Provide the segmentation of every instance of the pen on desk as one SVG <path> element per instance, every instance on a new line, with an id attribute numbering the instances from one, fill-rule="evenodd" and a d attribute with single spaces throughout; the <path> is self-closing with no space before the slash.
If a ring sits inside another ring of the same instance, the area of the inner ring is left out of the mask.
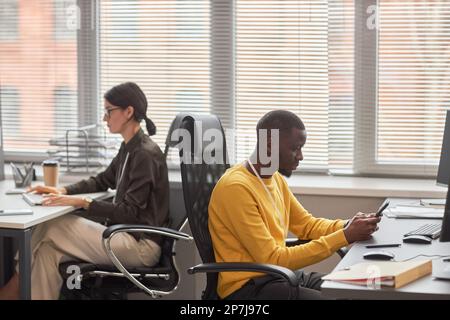
<path id="1" fill-rule="evenodd" d="M 392 244 L 380 244 L 366 245 L 366 248 L 377 248 L 394 247 L 398 247 L 402 245 L 399 243 L 394 243 Z"/>

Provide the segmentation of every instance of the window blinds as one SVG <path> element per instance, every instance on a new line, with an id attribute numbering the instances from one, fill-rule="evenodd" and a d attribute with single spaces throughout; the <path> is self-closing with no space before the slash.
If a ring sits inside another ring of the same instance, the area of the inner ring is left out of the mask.
<path id="1" fill-rule="evenodd" d="M 229 13 L 229 6 L 216 7 L 214 16 L 210 17 L 210 1 L 107 1 L 100 1 L 100 80 L 101 94 L 116 84 L 125 81 L 135 81 L 143 88 L 149 99 L 149 115 L 156 123 L 158 130 L 155 140 L 162 146 L 170 122 L 177 113 L 182 111 L 211 112 L 228 116 L 236 130 L 237 162 L 247 157 L 254 146 L 256 121 L 267 111 L 278 108 L 284 108 L 295 112 L 301 116 L 307 126 L 309 136 L 304 164 L 312 169 L 347 168 L 351 166 L 353 147 L 352 135 L 353 131 L 353 68 L 352 64 L 353 44 L 352 1 L 235 1 L 235 61 L 236 71 L 234 80 L 236 93 L 235 109 L 220 110 L 220 105 L 211 106 L 211 63 L 215 63 L 210 52 L 210 37 L 215 37 L 214 48 L 216 57 L 234 53 L 228 50 L 230 43 L 219 44 L 222 35 L 234 29 L 219 30 L 217 20 L 221 10 Z M 215 30 L 210 30 L 211 22 L 216 24 Z M 222 108 L 230 108 L 225 102 Z"/>
<path id="2" fill-rule="evenodd" d="M 353 149 L 353 1 L 268 1 L 236 0 L 236 101 L 237 159 L 242 160 L 250 154 L 256 142 L 255 124 L 263 114 L 274 109 L 287 109 L 299 115 L 307 127 L 308 139 L 304 151 L 304 160 L 301 167 L 317 170 L 336 169 L 347 169 L 351 168 Z"/>
<path id="3" fill-rule="evenodd" d="M 172 119 L 180 112 L 188 112 L 203 113 L 210 112 L 210 38 L 209 1 L 200 0 L 178 1 L 173 0 L 155 1 L 113 1 L 101 0 L 100 5 L 99 32 L 100 68 L 100 101 L 103 101 L 102 96 L 109 88 L 126 81 L 136 82 L 145 92 L 148 102 L 148 117 L 154 121 L 157 127 L 157 133 L 153 138 L 162 148 Z M 101 120 L 103 112 L 101 106 L 99 110 Z"/>
<path id="4" fill-rule="evenodd" d="M 73 94 L 77 89 L 77 50 L 76 29 L 71 28 L 69 19 L 67 7 L 75 5 L 75 0 L 8 0 L 0 2 L 0 12 L 7 13 L 8 29 L 13 33 L 6 35 L 0 34 L 0 103 L 2 111 L 3 133 L 4 148 L 6 152 L 36 152 L 43 153 L 49 148 L 48 140 L 57 134 L 57 126 L 55 122 L 58 113 L 71 114 L 76 113 L 77 107 L 77 99 Z M 77 126 L 76 119 L 65 122 L 66 127 Z M 67 37 L 59 37 L 62 32 Z M 61 101 L 56 109 L 56 101 Z M 62 90 L 57 88 L 67 88 Z"/>
<path id="5" fill-rule="evenodd" d="M 379 5 L 378 90 L 377 157 L 378 163 L 398 164 L 437 165 L 439 159 L 446 111 L 450 105 L 450 31 L 450 1 L 394 1 L 380 0 Z"/>

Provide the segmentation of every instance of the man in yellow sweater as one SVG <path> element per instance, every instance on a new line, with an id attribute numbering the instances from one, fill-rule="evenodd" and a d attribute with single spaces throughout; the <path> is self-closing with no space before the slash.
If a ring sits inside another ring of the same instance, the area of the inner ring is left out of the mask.
<path id="1" fill-rule="evenodd" d="M 377 224 L 381 218 L 359 213 L 349 221 L 314 218 L 295 198 L 281 174 L 289 177 L 303 159 L 302 149 L 306 142 L 307 135 L 304 124 L 295 114 L 284 110 L 277 110 L 266 113 L 257 124 L 258 140 L 254 155 L 248 160 L 229 169 L 219 181 L 213 191 L 209 205 L 209 226 L 217 262 L 244 262 L 267 263 L 282 266 L 294 270 L 300 281 L 300 285 L 295 295 L 294 299 L 320 299 L 321 274 L 304 272 L 299 269 L 327 258 L 340 248 L 356 241 L 369 239 L 372 233 L 378 229 Z M 260 273 L 244 272 L 224 272 L 219 274 L 218 293 L 221 298 L 234 299 L 285 299 L 292 298 L 289 285 L 285 280 Z M 287 247 L 285 241 L 288 230 L 301 239 L 312 240 L 305 244 Z M 266 163 L 262 162 L 261 150 L 266 151 L 272 161 Z M 261 132 L 268 132 L 267 143 L 262 137 Z M 278 138 L 274 143 L 271 138 L 278 132 Z"/>

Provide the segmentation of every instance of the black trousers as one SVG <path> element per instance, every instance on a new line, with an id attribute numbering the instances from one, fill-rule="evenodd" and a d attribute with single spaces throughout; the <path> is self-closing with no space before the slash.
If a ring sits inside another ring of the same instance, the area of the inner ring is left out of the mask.
<path id="1" fill-rule="evenodd" d="M 224 299 L 228 300 L 311 300 L 320 300 L 324 299 L 321 294 L 320 287 L 323 281 L 321 278 L 325 275 L 323 274 L 314 272 L 310 273 L 306 273 L 301 270 L 294 271 L 300 282 L 298 287 L 292 287 L 287 280 L 269 275 L 267 276 L 257 277 L 250 280 L 240 288 Z"/>

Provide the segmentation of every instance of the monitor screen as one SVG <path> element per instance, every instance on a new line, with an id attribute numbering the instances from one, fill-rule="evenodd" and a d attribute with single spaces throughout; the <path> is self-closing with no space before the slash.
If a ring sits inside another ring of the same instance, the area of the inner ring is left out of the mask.
<path id="1" fill-rule="evenodd" d="M 446 203 L 445 208 L 444 215 L 442 223 L 440 239 L 440 242 L 450 242 L 450 188 L 449 186 L 447 193 Z"/>
<path id="2" fill-rule="evenodd" d="M 437 180 L 437 184 L 443 186 L 447 186 L 449 182 L 450 176 L 450 110 L 448 110 L 447 113 L 442 145 L 441 153 L 438 171 Z"/>
<path id="3" fill-rule="evenodd" d="M 440 240 L 442 242 L 450 242 L 450 186 L 449 182 L 450 176 L 450 110 L 448 110 L 447 113 L 442 146 L 437 178 L 437 183 L 443 186 L 447 186 L 447 193 L 445 209 L 442 225 Z"/>

